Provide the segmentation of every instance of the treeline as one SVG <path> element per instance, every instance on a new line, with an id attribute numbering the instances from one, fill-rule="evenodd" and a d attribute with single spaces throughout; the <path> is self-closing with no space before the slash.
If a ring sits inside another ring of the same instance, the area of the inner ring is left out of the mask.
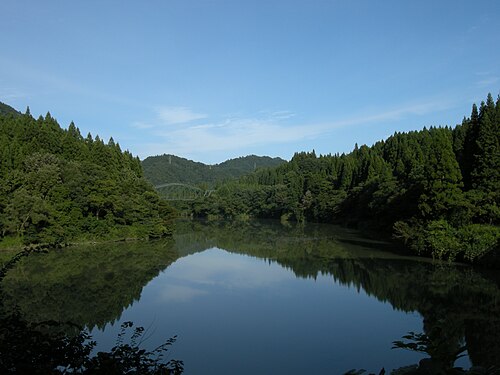
<path id="1" fill-rule="evenodd" d="M 383 231 L 402 241 L 410 248 L 420 253 L 426 253 L 438 258 L 474 260 L 490 252 L 498 252 L 500 234 L 499 223 L 500 177 L 500 97 L 495 103 L 491 95 L 478 107 L 473 105 L 471 116 L 455 127 L 437 127 L 404 133 L 398 133 L 371 146 L 358 146 L 349 154 L 316 156 L 315 151 L 296 153 L 291 161 L 278 167 L 258 171 L 221 187 L 207 200 L 195 202 L 190 209 L 197 216 L 222 216 L 229 217 L 246 216 L 291 219 L 299 221 L 333 222 Z"/>
<path id="2" fill-rule="evenodd" d="M 53 245 L 78 240 L 160 237 L 171 233 L 169 221 L 171 210 L 159 197 L 150 184 L 144 179 L 140 161 L 127 151 L 122 151 L 119 145 L 111 139 L 106 143 L 97 136 L 93 138 L 90 132 L 85 138 L 72 122 L 67 129 L 62 129 L 49 112 L 45 117 L 33 118 L 27 108 L 26 114 L 12 113 L 0 114 L 0 242 L 5 246 L 21 244 L 46 244 Z"/>
<path id="3" fill-rule="evenodd" d="M 218 183 L 223 181 L 237 178 L 254 171 L 258 168 L 272 167 L 277 166 L 285 162 L 283 159 L 252 155 L 227 160 L 221 163 L 213 165 L 209 165 L 168 154 L 157 156 L 152 156 L 143 160 L 142 165 L 146 179 L 154 185 L 169 183 L 182 183 L 207 187 L 213 187 Z"/>

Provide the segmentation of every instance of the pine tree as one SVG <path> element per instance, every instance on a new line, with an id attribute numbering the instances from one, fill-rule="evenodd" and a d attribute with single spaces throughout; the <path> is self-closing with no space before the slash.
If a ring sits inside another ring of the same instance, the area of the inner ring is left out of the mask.
<path id="1" fill-rule="evenodd" d="M 474 159 L 474 168 L 471 174 L 473 188 L 488 191 L 500 191 L 499 183 L 500 173 L 500 146 L 499 142 L 500 136 L 500 125 L 490 118 L 490 113 L 494 116 L 494 112 L 487 111 L 481 118 L 477 142 L 477 153 Z"/>
<path id="2" fill-rule="evenodd" d="M 446 218 L 451 207 L 462 202 L 462 193 L 460 188 L 462 187 L 462 178 L 460 170 L 453 151 L 451 134 L 448 130 L 441 128 L 431 128 L 429 131 L 430 137 L 430 143 L 427 150 L 426 161 L 424 171 L 425 180 L 424 185 L 424 192 L 420 199 L 420 206 L 421 212 L 424 218 Z"/>
<path id="3" fill-rule="evenodd" d="M 499 183 L 500 175 L 500 124 L 496 121 L 497 117 L 496 110 L 491 94 L 489 93 L 486 104 L 482 103 L 481 109 L 478 122 L 478 127 L 475 152 L 473 160 L 473 167 L 471 174 L 472 188 L 479 189 L 485 191 L 499 191 L 500 187 Z"/>
<path id="4" fill-rule="evenodd" d="M 472 171 L 474 167 L 474 162 L 475 156 L 478 152 L 477 147 L 477 142 L 479 131 L 479 117 L 478 110 L 476 104 L 473 104 L 471 116 L 468 122 L 468 126 L 466 130 L 463 154 L 463 168 L 462 166 L 464 187 L 466 191 L 472 189 L 472 181 L 471 177 Z"/>

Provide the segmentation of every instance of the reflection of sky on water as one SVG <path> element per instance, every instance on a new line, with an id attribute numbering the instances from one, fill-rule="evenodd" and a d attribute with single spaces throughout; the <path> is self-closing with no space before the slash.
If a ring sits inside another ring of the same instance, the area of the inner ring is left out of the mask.
<path id="1" fill-rule="evenodd" d="M 164 287 L 164 289 L 159 291 L 158 296 L 158 300 L 160 303 L 169 302 L 185 302 L 190 301 L 198 296 L 203 295 L 208 293 L 200 288 L 196 288 L 191 286 L 183 285 L 168 285 Z"/>
<path id="2" fill-rule="evenodd" d="M 231 290 L 235 291 L 253 289 L 261 289 L 271 286 L 275 287 L 291 276 L 281 272 L 270 272 L 271 267 L 265 260 L 253 258 L 246 256 L 228 256 L 227 252 L 214 248 L 198 254 L 189 256 L 179 260 L 166 270 L 164 274 L 159 276 L 159 280 L 151 282 L 150 288 L 158 291 L 160 301 L 187 301 L 202 295 L 207 295 L 218 290 Z M 164 278 L 169 279 L 166 283 Z"/>
<path id="3" fill-rule="evenodd" d="M 383 303 L 356 288 L 339 285 L 328 275 L 319 275 L 316 280 L 296 278 L 293 272 L 275 263 L 243 255 L 231 254 L 215 248 L 179 259 L 145 287 L 140 300 L 124 312 L 121 321 L 133 320 L 137 325 L 149 327 L 145 345 L 152 347 L 176 333 L 180 338 L 173 347 L 172 357 L 185 360 L 186 375 L 219 373 L 254 374 L 342 373 L 353 368 L 375 371 L 416 363 L 421 356 L 412 352 L 390 349 L 393 341 L 410 331 L 422 332 L 422 319 L 417 313 L 407 314 L 394 310 L 389 303 Z M 106 335 L 116 336 L 119 324 L 106 328 Z M 96 331 L 95 338 L 111 346 L 113 342 Z"/>

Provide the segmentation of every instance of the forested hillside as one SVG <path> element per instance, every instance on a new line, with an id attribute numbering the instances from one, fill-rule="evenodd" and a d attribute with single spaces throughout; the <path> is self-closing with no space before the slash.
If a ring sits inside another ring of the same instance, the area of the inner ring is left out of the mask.
<path id="1" fill-rule="evenodd" d="M 470 117 L 454 128 L 448 127 L 437 127 L 404 133 L 398 133 L 371 146 L 356 146 L 351 153 L 318 156 L 313 152 L 296 153 L 290 162 L 277 167 L 260 170 L 235 182 L 226 183 L 207 199 L 194 202 L 191 209 L 195 215 L 235 217 L 239 215 L 325 222 L 333 222 L 374 229 L 390 234 L 417 252 L 430 254 L 440 258 L 474 260 L 486 254 L 498 254 L 500 213 L 500 98 L 495 102 L 490 94 L 479 108 L 474 104 Z"/>
<path id="2" fill-rule="evenodd" d="M 94 139 L 89 133 L 84 139 L 77 127 L 72 122 L 66 130 L 61 128 L 57 122 L 50 114 L 34 119 L 27 110 L 25 115 L 0 114 L 0 243 L 4 246 L 22 244 L 58 244 L 76 240 L 159 237 L 170 233 L 169 218 L 171 210 L 159 197 L 150 184 L 144 179 L 140 161 L 127 151 L 122 151 L 112 138 L 105 144 L 97 135 Z"/>
<path id="3" fill-rule="evenodd" d="M 285 162 L 283 159 L 264 156 L 251 155 L 228 160 L 219 164 L 212 165 L 208 165 L 172 155 L 165 154 L 160 156 L 147 157 L 142 163 L 145 177 L 154 185 L 169 183 L 184 183 L 194 185 L 205 184 L 211 188 L 218 182 L 239 177 L 252 172 L 259 168 L 272 167 L 277 166 Z"/>
<path id="4" fill-rule="evenodd" d="M 0 115 L 8 115 L 10 114 L 16 116 L 20 115 L 20 113 L 10 106 L 4 103 L 0 102 Z"/>

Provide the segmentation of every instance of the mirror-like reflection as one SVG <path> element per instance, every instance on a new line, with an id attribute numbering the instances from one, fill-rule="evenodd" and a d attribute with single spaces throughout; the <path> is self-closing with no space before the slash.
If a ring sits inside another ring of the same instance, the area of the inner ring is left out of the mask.
<path id="1" fill-rule="evenodd" d="M 58 321 L 70 321 L 80 326 L 89 328 L 102 327 L 119 319 L 124 309 L 140 299 L 142 288 L 162 270 L 178 258 L 172 241 L 113 243 L 102 245 L 92 245 L 53 250 L 45 254 L 35 253 L 21 260 L 6 276 L 2 283 L 5 308 L 18 307 L 25 318 L 31 321 L 53 320 Z"/>
<path id="2" fill-rule="evenodd" d="M 179 222 L 172 242 L 129 243 L 67 249 L 25 259 L 2 281 L 7 306 L 17 305 L 30 320 L 70 320 L 94 329 L 93 333 L 99 342 L 107 343 L 109 337 L 115 337 L 120 321 L 129 320 L 151 328 L 151 345 L 173 334 L 179 335 L 175 356 L 185 361 L 187 373 L 212 372 L 259 373 L 341 373 L 352 368 L 367 368 L 374 372 L 383 367 L 389 369 L 415 363 L 427 355 L 440 363 L 468 367 L 472 365 L 486 368 L 500 365 L 500 292 L 496 272 L 477 271 L 467 266 L 446 264 L 397 255 L 387 243 L 363 237 L 355 231 L 324 225 L 284 226 L 277 222 L 219 223 L 186 221 Z M 408 331 L 421 332 L 426 341 L 425 355 L 399 349 L 391 350 L 392 342 L 401 339 Z M 457 355 L 465 345 L 467 357 L 455 362 Z"/>

